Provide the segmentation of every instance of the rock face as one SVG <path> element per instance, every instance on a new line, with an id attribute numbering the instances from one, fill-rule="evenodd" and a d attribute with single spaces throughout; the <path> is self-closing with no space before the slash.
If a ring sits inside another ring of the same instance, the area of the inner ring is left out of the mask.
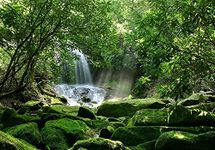
<path id="1" fill-rule="evenodd" d="M 213 96 L 206 98 L 199 96 L 196 100 L 194 96 L 171 105 L 169 104 L 165 105 L 165 100 L 155 99 L 143 99 L 125 100 L 117 102 L 106 102 L 97 109 L 77 106 L 56 105 L 45 106 L 32 100 L 24 105 L 27 108 L 17 110 L 6 108 L 0 109 L 0 150 L 31 150 L 35 149 L 48 150 L 79 150 L 83 149 L 92 150 L 123 150 L 125 149 L 140 150 L 209 150 L 214 149 L 215 133 L 215 116 L 214 112 L 205 108 L 206 104 L 214 104 Z M 201 105 L 203 107 L 196 107 Z"/>
<path id="2" fill-rule="evenodd" d="M 6 129 L 6 133 L 7 133 L 14 136 L 14 137 L 22 139 L 36 146 L 39 146 L 42 141 L 42 140 L 39 130 L 38 125 L 35 123 L 29 122 L 29 123 L 13 126 L 13 127 Z"/>
<path id="3" fill-rule="evenodd" d="M 165 105 L 166 104 L 159 99 L 148 98 L 150 99 L 134 99 L 124 100 L 111 102 L 106 102 L 101 105 L 98 109 L 97 114 L 98 115 L 109 117 L 115 117 L 130 116 L 134 115 L 136 111 L 141 110 L 139 109 L 151 108 L 155 109 L 157 108 L 161 108 L 165 106 Z"/>
<path id="4" fill-rule="evenodd" d="M 83 122 L 82 121 L 74 120 L 66 118 L 61 118 L 63 119 L 53 120 L 47 121 L 44 128 L 43 128 L 41 132 L 43 140 L 43 141 L 49 148 L 54 149 L 67 149 L 70 147 L 78 140 L 84 139 L 84 133 L 89 129 L 87 125 Z"/>
<path id="5" fill-rule="evenodd" d="M 192 134 L 187 132 L 175 131 L 171 131 L 163 134 L 158 138 L 155 145 L 155 149 L 158 150 L 173 150 L 171 149 L 178 150 L 182 150 L 180 149 L 189 150 L 210 150 L 214 149 L 215 133 L 215 131 L 212 131 L 200 134 Z"/>
<path id="6" fill-rule="evenodd" d="M 137 111 L 135 115 L 132 118 L 129 123 L 130 126 L 134 126 L 153 125 L 162 125 L 169 126 L 167 125 L 176 126 L 213 126 L 215 123 L 215 115 L 211 113 L 198 109 L 188 109 L 183 106 L 180 105 L 173 108 L 159 109 L 154 110 L 152 109 L 143 109 L 139 111 Z"/>
<path id="7" fill-rule="evenodd" d="M 153 140 L 154 140 L 160 136 L 161 132 L 159 128 L 157 127 L 121 127 L 116 130 L 115 131 L 112 136 L 111 139 L 116 140 L 122 141 L 126 146 L 132 146 L 137 145 L 141 143 L 147 142 Z"/>
<path id="8" fill-rule="evenodd" d="M 80 107 L 78 112 L 78 116 L 80 117 L 92 119 L 96 119 L 96 117 L 94 113 L 88 108 L 84 107 Z"/>
<path id="9" fill-rule="evenodd" d="M 2 115 L 2 123 L 4 127 L 7 127 L 17 125 L 28 122 L 38 122 L 40 119 L 40 117 L 31 115 L 24 114 L 22 115 L 17 113 L 15 110 L 11 109 L 6 109 Z"/>
<path id="10" fill-rule="evenodd" d="M 130 127 L 121 127 L 117 129 L 116 129 L 111 138 L 111 139 L 116 140 L 123 142 L 126 146 L 134 146 L 138 145 L 142 143 L 146 143 L 152 141 L 156 141 L 157 138 L 164 133 L 171 131 L 177 131 L 188 132 L 194 134 L 204 133 L 207 132 L 211 131 L 215 131 L 215 127 L 195 126 L 197 127 L 180 127 L 162 126 L 134 126 Z"/>
<path id="11" fill-rule="evenodd" d="M 20 140 L 8 134 L 1 131 L 0 132 L 0 149 L 3 150 L 36 150 L 36 147 L 35 147 L 28 143 L 24 141 L 20 141 Z"/>
<path id="12" fill-rule="evenodd" d="M 169 110 L 167 109 L 143 109 L 141 110 L 136 112 L 134 116 L 133 116 L 129 122 L 129 126 L 145 126 L 158 125 L 162 126 L 160 125 L 167 125 L 168 119 L 168 114 Z"/>
<path id="13" fill-rule="evenodd" d="M 82 149 L 93 150 L 126 150 L 125 146 L 119 141 L 113 141 L 108 139 L 100 138 L 93 138 L 91 139 L 78 141 L 78 142 L 74 144 L 74 146 L 69 150 L 78 150 Z"/>

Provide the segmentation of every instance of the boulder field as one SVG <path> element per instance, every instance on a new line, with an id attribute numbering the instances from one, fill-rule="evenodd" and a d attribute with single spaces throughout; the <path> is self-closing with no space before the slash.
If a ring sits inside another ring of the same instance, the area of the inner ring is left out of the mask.
<path id="1" fill-rule="evenodd" d="M 46 150 L 132 150 L 210 150 L 214 149 L 215 133 L 215 120 L 214 105 L 215 99 L 214 95 L 200 93 L 196 93 L 188 98 L 174 102 L 173 100 L 152 98 L 140 99 L 121 99 L 117 101 L 105 101 L 100 107 L 92 109 L 80 106 L 68 106 L 62 103 L 56 103 L 51 105 L 47 105 L 42 102 L 34 100 L 29 101 L 20 108 L 16 110 L 8 107 L 0 106 L 0 149 L 5 150 L 38 150 L 36 149 Z"/>

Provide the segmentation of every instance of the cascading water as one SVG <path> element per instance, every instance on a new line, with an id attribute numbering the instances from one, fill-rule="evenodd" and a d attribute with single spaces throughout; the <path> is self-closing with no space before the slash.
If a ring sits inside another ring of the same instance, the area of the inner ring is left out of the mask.
<path id="1" fill-rule="evenodd" d="M 76 49 L 72 50 L 72 52 L 73 53 L 80 59 L 76 61 L 76 84 L 92 84 L 92 78 L 88 63 L 86 58 L 83 53 L 82 54 L 79 50 Z"/>
<path id="2" fill-rule="evenodd" d="M 87 59 L 82 52 L 76 49 L 71 50 L 71 52 L 79 58 L 75 63 L 76 63 L 76 85 L 60 84 L 55 86 L 55 91 L 56 91 L 58 95 L 63 96 L 67 99 L 68 103 L 68 105 L 72 106 L 79 105 L 83 105 L 91 107 L 95 107 L 101 104 L 104 99 L 106 95 L 106 91 L 104 89 L 97 87 L 93 86 L 92 79 L 92 78 L 87 60 Z"/>

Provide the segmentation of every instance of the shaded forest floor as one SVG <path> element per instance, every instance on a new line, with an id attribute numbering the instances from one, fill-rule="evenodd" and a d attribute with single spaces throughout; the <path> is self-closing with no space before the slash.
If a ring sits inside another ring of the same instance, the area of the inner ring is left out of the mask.
<path id="1" fill-rule="evenodd" d="M 117 150 L 122 149 L 141 150 L 184 149 L 206 150 L 213 149 L 215 137 L 215 112 L 214 114 L 215 98 L 214 93 L 196 93 L 185 99 L 176 101 L 169 99 L 159 99 L 155 98 L 137 99 L 131 99 L 127 98 L 121 99 L 110 99 L 97 108 L 90 108 L 79 106 L 66 106 L 65 99 L 46 96 L 46 101 L 36 100 L 30 100 L 25 103 L 13 104 L 17 101 L 15 101 L 6 106 L 1 105 L 0 114 L 0 145 L 1 149 L 22 149 L 26 150 L 35 149 L 56 149 L 63 150 L 70 149 L 75 150 L 81 148 L 92 150 Z"/>

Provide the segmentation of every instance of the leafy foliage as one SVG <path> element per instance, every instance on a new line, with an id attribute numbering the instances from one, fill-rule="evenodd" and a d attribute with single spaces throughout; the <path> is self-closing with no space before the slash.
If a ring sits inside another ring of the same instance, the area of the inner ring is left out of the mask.
<path id="1" fill-rule="evenodd" d="M 47 79 L 53 79 L 53 81 L 59 81 L 59 77 L 62 71 L 62 67 L 74 68 L 74 64 L 75 56 L 71 56 L 70 50 L 73 48 L 79 48 L 85 53 L 90 60 L 91 65 L 96 68 L 107 68 L 136 70 L 135 83 L 133 90 L 133 94 L 137 96 L 146 96 L 147 91 L 154 89 L 163 97 L 167 96 L 176 99 L 186 96 L 194 91 L 214 89 L 215 75 L 214 47 L 215 47 L 214 11 L 215 3 L 210 0 L 187 0 L 183 1 L 173 0 L 137 0 L 133 1 L 127 0 L 120 1 L 114 0 L 90 0 L 86 1 L 82 0 L 77 1 L 65 0 L 11 0 L 0 3 L 0 63 L 1 77 L 0 92 L 13 92 L 18 89 L 22 89 L 31 84 L 35 75 L 39 75 Z M 70 70 L 64 76 L 69 83 L 70 76 L 74 70 Z"/>
<path id="2" fill-rule="evenodd" d="M 159 90 L 163 96 L 169 96 L 177 98 L 182 97 L 187 93 L 191 93 L 192 90 L 201 90 L 203 85 L 214 81 L 214 67 L 215 63 L 213 59 L 215 55 L 214 50 L 214 16 L 213 18 L 214 10 L 214 3 L 211 1 L 167 1 L 160 0 L 155 2 L 149 0 L 148 2 L 142 1 L 142 4 L 146 3 L 149 7 L 141 14 L 139 14 L 139 24 L 137 21 L 137 29 L 133 35 L 136 40 L 135 46 L 137 47 L 138 64 L 143 75 L 148 76 L 150 75 L 153 80 L 159 80 Z M 214 88 L 209 85 L 208 84 L 205 88 Z"/>
<path id="3" fill-rule="evenodd" d="M 90 0 L 91 1 L 74 1 L 66 0 L 62 1 L 58 0 L 45 0 L 47 1 L 39 0 L 15 0 L 3 4 L 0 13 L 1 24 L 0 29 L 1 33 L 0 40 L 1 49 L 9 54 L 10 56 L 7 67 L 1 82 L 1 91 L 11 91 L 21 89 L 27 86 L 32 82 L 35 72 L 45 72 L 42 74 L 50 74 L 46 71 L 52 71 L 64 62 L 59 60 L 58 65 L 56 62 L 58 56 L 64 58 L 66 52 L 66 57 L 71 58 L 68 54 L 68 48 L 80 48 L 85 51 L 88 47 L 88 52 L 89 54 L 91 49 L 98 50 L 104 45 L 103 40 L 107 33 L 110 25 L 108 17 L 104 17 L 107 13 L 108 3 Z M 75 59 L 73 57 L 70 62 Z"/>

